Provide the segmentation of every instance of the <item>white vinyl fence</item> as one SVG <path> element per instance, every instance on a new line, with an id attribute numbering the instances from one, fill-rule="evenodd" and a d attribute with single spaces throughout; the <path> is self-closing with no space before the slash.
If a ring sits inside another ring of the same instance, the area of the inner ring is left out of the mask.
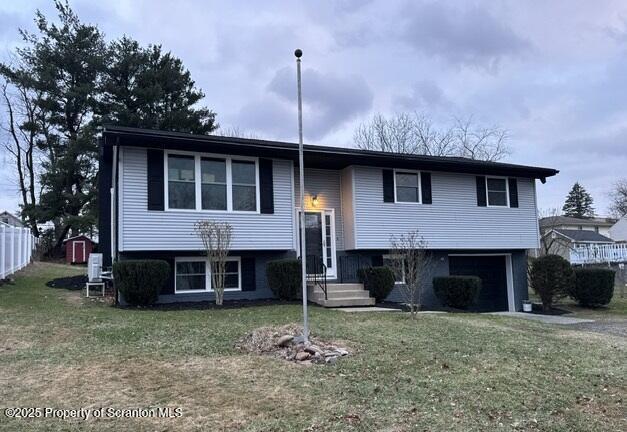
<path id="1" fill-rule="evenodd" d="M 6 278 L 12 274 L 26 266 L 31 260 L 35 244 L 35 239 L 28 228 L 14 227 L 0 222 L 0 279 Z"/>
<path id="2" fill-rule="evenodd" d="M 623 263 L 627 262 L 627 244 L 610 244 L 577 246 L 570 251 L 570 260 L 571 264 L 582 264 L 605 263 Z"/>

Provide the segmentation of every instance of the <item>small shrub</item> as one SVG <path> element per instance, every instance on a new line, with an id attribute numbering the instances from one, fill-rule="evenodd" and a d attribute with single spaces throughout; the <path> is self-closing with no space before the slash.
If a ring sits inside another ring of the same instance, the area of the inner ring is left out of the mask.
<path id="1" fill-rule="evenodd" d="M 592 306 L 590 307 L 605 305 L 609 304 L 612 298 L 614 290 L 615 271 L 611 269 L 597 268 L 580 268 L 574 270 L 575 276 L 575 282 L 569 291 L 568 295 L 582 306 Z"/>
<path id="2" fill-rule="evenodd" d="M 358 275 L 360 282 L 364 284 L 364 288 L 368 290 L 371 296 L 380 302 L 385 300 L 394 287 L 395 281 L 394 273 L 392 269 L 386 266 L 382 266 L 378 267 L 370 267 L 358 270 Z"/>
<path id="3" fill-rule="evenodd" d="M 302 286 L 301 275 L 301 262 L 297 259 L 282 259 L 268 262 L 266 269 L 268 284 L 275 296 L 281 299 L 288 300 L 293 300 L 299 298 Z"/>
<path id="4" fill-rule="evenodd" d="M 475 303 L 481 289 L 482 283 L 480 278 L 475 276 L 448 276 L 444 277 L 434 277 L 433 284 L 434 293 L 441 303 L 447 306 L 460 309 L 466 309 Z"/>
<path id="5" fill-rule="evenodd" d="M 155 303 L 170 273 L 170 266 L 166 261 L 160 260 L 126 260 L 116 262 L 113 266 L 113 274 L 116 287 L 123 296 L 126 302 L 132 305 L 150 305 Z"/>
<path id="6" fill-rule="evenodd" d="M 573 286 L 575 281 L 575 276 L 572 268 L 569 262 L 560 256 L 556 255 L 546 255 L 536 259 L 533 263 L 529 275 L 529 281 L 532 288 L 540 297 L 542 301 L 544 311 L 547 312 L 551 310 L 554 301 L 559 298 L 566 296 Z"/>

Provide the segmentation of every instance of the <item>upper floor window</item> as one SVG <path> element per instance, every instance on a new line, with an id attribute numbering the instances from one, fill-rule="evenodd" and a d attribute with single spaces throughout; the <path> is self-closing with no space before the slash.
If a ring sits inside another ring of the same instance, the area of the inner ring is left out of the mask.
<path id="1" fill-rule="evenodd" d="M 201 199 L 202 209 L 209 210 L 227 210 L 227 183 L 226 160 L 222 159 L 201 158 Z"/>
<path id="2" fill-rule="evenodd" d="M 169 155 L 168 160 L 168 204 L 170 208 L 187 209 L 192 209 L 196 208 L 195 193 L 195 160 L 193 156 Z"/>
<path id="3" fill-rule="evenodd" d="M 167 197 L 166 201 L 170 209 L 229 211 L 240 211 L 257 212 L 259 207 L 258 163 L 256 159 L 251 160 L 227 157 L 211 157 L 175 154 L 171 153 L 167 155 Z"/>
<path id="4" fill-rule="evenodd" d="M 399 202 L 420 203 L 420 180 L 419 173 L 415 172 L 409 172 L 395 171 L 395 201 Z"/>
<path id="5" fill-rule="evenodd" d="M 255 162 L 239 161 L 233 161 L 232 166 L 233 200 L 233 210 L 252 211 L 256 211 L 256 195 L 257 191 L 256 180 L 256 167 Z"/>
<path id="6" fill-rule="evenodd" d="M 503 178 L 498 178 L 486 177 L 487 198 L 487 202 L 488 206 L 509 206 L 508 199 L 508 190 L 507 179 Z"/>

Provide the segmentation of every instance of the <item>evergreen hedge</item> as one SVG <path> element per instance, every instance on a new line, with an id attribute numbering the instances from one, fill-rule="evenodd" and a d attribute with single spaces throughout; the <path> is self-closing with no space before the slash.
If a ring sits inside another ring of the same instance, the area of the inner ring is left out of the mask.
<path id="1" fill-rule="evenodd" d="M 122 294 L 126 302 L 132 305 L 143 306 L 150 305 L 155 303 L 170 274 L 170 266 L 166 261 L 160 260 L 127 260 L 114 263 L 113 268 L 114 281 L 118 291 Z"/>
<path id="2" fill-rule="evenodd" d="M 475 276 L 447 276 L 443 277 L 435 277 L 433 280 L 433 289 L 436 296 L 442 304 L 451 307 L 461 309 L 467 309 L 475 303 L 481 289 L 482 283 L 480 278 Z"/>

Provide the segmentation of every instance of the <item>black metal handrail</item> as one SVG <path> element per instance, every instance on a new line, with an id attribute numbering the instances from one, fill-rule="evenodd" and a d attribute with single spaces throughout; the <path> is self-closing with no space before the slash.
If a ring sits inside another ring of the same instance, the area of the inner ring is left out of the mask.
<path id="1" fill-rule="evenodd" d="M 323 292 L 326 300 L 328 299 L 327 288 L 327 267 L 320 257 L 317 255 L 306 255 L 306 262 L 307 278 L 320 288 Z"/>
<path id="2" fill-rule="evenodd" d="M 338 257 L 339 259 L 338 278 L 340 283 L 349 282 L 358 282 L 359 278 L 358 274 L 360 269 L 367 268 L 372 266 L 372 262 L 371 258 L 359 255 L 342 255 Z"/>

